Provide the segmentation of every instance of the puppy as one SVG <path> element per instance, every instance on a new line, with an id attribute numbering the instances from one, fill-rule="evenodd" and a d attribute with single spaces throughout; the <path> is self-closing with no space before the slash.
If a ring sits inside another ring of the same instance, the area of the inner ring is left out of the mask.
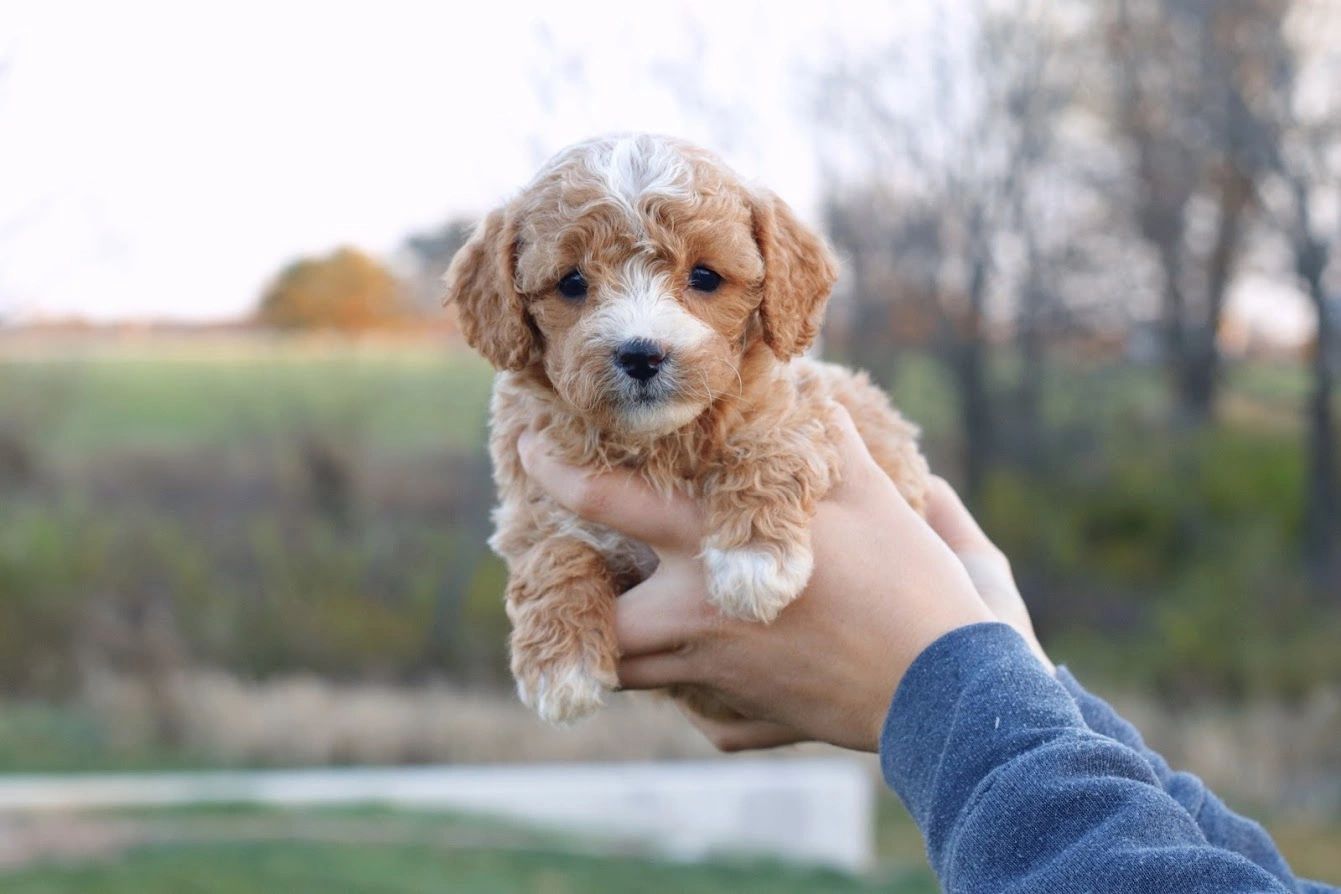
<path id="1" fill-rule="evenodd" d="M 673 138 L 638 135 L 594 139 L 559 152 L 513 200 L 489 214 L 455 258 L 446 276 L 447 301 L 456 305 L 463 335 L 498 370 L 493 391 L 490 447 L 500 499 L 490 546 L 508 562 L 511 665 L 521 699 L 548 721 L 563 724 L 592 713 L 617 683 L 613 600 L 655 570 L 656 558 L 646 546 L 564 510 L 526 475 L 518 458 L 517 439 L 529 425 L 543 428 L 566 462 L 596 469 L 635 468 L 655 488 L 689 494 L 704 506 L 708 534 L 701 547 L 710 598 L 722 614 L 768 623 L 802 591 L 813 569 L 808 526 L 816 505 L 840 478 L 833 401 L 847 407 L 871 453 L 914 507 L 922 510 L 929 468 L 917 447 L 918 430 L 899 415 L 864 375 L 801 357 L 814 339 L 837 271 L 830 249 L 773 193 L 750 188 L 710 153 Z M 701 697 L 693 707 L 713 710 Z"/>

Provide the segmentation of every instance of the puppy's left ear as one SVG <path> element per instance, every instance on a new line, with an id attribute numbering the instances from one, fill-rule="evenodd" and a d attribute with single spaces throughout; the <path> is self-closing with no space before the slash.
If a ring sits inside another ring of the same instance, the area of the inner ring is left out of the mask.
<path id="1" fill-rule="evenodd" d="M 770 191 L 760 190 L 751 197 L 755 238 L 763 258 L 765 268 L 760 312 L 764 341 L 780 359 L 787 360 L 804 352 L 814 340 L 819 328 L 825 303 L 837 279 L 838 269 L 833 255 L 820 236 L 800 222 L 787 204 Z"/>

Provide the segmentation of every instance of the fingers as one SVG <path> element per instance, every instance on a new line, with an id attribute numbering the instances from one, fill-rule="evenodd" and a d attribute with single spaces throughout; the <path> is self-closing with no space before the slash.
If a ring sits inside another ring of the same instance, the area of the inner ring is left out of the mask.
<path id="1" fill-rule="evenodd" d="M 665 562 L 649 579 L 621 595 L 615 604 L 615 632 L 621 655 L 626 658 L 680 650 L 703 634 L 706 629 L 717 620 L 715 611 L 704 600 L 702 569 L 689 562 L 683 567 Z"/>
<path id="2" fill-rule="evenodd" d="M 870 454 L 848 410 L 842 405 L 835 402 L 831 404 L 834 411 L 834 418 L 840 430 L 840 439 L 838 444 L 843 472 L 843 479 L 838 488 L 828 496 L 832 499 L 839 498 L 840 491 L 848 488 L 861 487 L 870 480 L 872 473 L 885 477 L 883 472 Z"/>
<path id="3" fill-rule="evenodd" d="M 642 690 L 666 688 L 676 684 L 698 682 L 692 671 L 692 663 L 686 650 L 671 652 L 664 652 L 623 659 L 618 663 L 617 672 L 620 688 L 626 690 Z"/>
<path id="4" fill-rule="evenodd" d="M 806 741 L 806 737 L 789 727 L 769 721 L 740 718 L 726 719 L 707 718 L 681 706 L 682 713 L 719 751 L 728 752 L 773 748 Z"/>
<path id="5" fill-rule="evenodd" d="M 932 476 L 927 495 L 926 521 L 954 553 L 984 553 L 995 554 L 1000 552 L 986 535 L 948 482 L 938 476 Z"/>
<path id="6" fill-rule="evenodd" d="M 662 566 L 647 580 L 623 594 L 615 602 L 615 631 L 621 659 L 617 671 L 621 687 L 625 689 L 651 689 L 697 681 L 693 656 L 707 628 L 717 621 L 715 611 L 704 599 L 701 570 L 696 564 L 689 562 L 682 567 L 674 564 Z"/>
<path id="7" fill-rule="evenodd" d="M 888 476 L 871 455 L 848 410 L 836 402 L 830 405 L 834 408 L 834 418 L 840 429 L 839 449 L 842 472 L 841 482 L 825 496 L 825 501 L 831 503 L 854 503 L 874 497 L 893 500 L 912 516 L 911 508 Z"/>
<path id="8" fill-rule="evenodd" d="M 650 545 L 686 549 L 696 548 L 702 537 L 702 522 L 697 505 L 686 496 L 659 494 L 642 479 L 629 470 L 613 469 L 599 474 L 568 465 L 555 456 L 549 443 L 542 434 L 528 430 L 519 438 L 518 449 L 523 466 L 557 502 L 585 519 L 605 525 Z"/>
<path id="9" fill-rule="evenodd" d="M 958 557 L 983 601 L 997 618 L 1015 628 L 1023 637 L 1049 673 L 1056 670 L 1037 639 L 1027 607 L 1015 582 L 1008 558 L 986 535 L 951 486 L 941 477 L 933 477 L 929 486 L 926 518 L 932 528 Z"/>

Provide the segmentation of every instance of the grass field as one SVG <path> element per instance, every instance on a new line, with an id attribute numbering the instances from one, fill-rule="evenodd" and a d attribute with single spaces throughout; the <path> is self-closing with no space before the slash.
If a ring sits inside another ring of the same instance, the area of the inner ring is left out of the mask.
<path id="1" fill-rule="evenodd" d="M 317 338 L 297 340 L 235 333 L 229 336 L 92 338 L 64 341 L 0 336 L 0 418 L 32 438 L 43 453 L 72 461 L 139 448 L 175 452 L 242 444 L 277 437 L 303 427 L 356 435 L 367 450 L 408 453 L 481 447 L 492 371 L 474 352 L 436 340 L 403 338 L 358 342 Z M 1157 375 L 1142 368 L 1100 366 L 1086 374 L 1060 376 L 1048 393 L 1047 418 L 1062 425 L 1077 419 L 1119 427 L 1158 413 L 1165 398 Z M 1257 364 L 1230 367 L 1225 412 L 1229 416 L 1296 430 L 1308 380 L 1292 365 Z M 922 353 L 904 352 L 898 356 L 891 392 L 897 402 L 923 429 L 933 454 L 950 449 L 956 423 L 955 394 L 942 369 Z"/>
<path id="2" fill-rule="evenodd" d="M 411 894 L 448 891 L 458 894 L 626 894 L 634 891 L 652 894 L 749 894 L 753 892 L 930 894 L 938 889 L 925 863 L 920 839 L 903 809 L 888 795 L 880 800 L 876 867 L 861 877 L 740 859 L 684 864 L 651 857 L 628 847 L 531 832 L 483 819 L 367 808 L 292 810 L 228 807 L 105 812 L 6 824 L 0 816 L 10 868 L 0 870 L 0 893 L 9 894 L 247 894 L 281 890 L 289 894 Z M 1341 827 L 1286 820 L 1271 824 L 1273 832 L 1300 876 L 1337 881 L 1335 846 Z M 42 842 L 14 866 L 12 855 L 26 838 Z"/>
<path id="3" fill-rule="evenodd" d="M 501 566 L 483 550 L 491 492 L 483 451 L 490 371 L 470 353 L 430 340 L 283 340 L 248 334 L 31 339 L 0 334 L 0 771 L 125 769 L 303 762 L 470 760 L 451 736 L 399 740 L 391 722 L 371 724 L 375 758 L 348 744 L 307 752 L 296 738 L 282 749 L 224 749 L 219 738 L 190 732 L 238 728 L 256 713 L 250 700 L 204 719 L 199 698 L 185 711 L 155 683 L 168 673 L 213 669 L 256 684 L 306 675 L 350 685 L 370 681 L 404 690 L 434 678 L 488 692 L 506 679 Z M 1140 723 L 1168 755 L 1207 775 L 1233 803 L 1254 804 L 1301 873 L 1341 879 L 1334 702 L 1341 683 L 1336 602 L 1309 592 L 1295 561 L 1303 474 L 1298 415 L 1307 380 L 1290 364 L 1232 365 L 1218 425 L 1175 439 L 1165 427 L 1166 393 L 1155 370 L 1128 364 L 1059 366 L 1045 395 L 1046 459 L 996 470 L 982 501 L 982 518 L 1012 556 L 1049 648 L 1099 691 L 1126 691 L 1152 706 Z M 304 831 L 257 833 L 259 818 L 191 819 L 176 838 L 157 825 L 111 850 L 64 866 L 32 864 L 0 878 L 0 892 L 54 891 L 515 891 L 648 890 L 930 890 L 919 841 L 902 810 L 888 801 L 880 814 L 881 875 L 860 882 L 763 866 L 684 867 L 543 842 L 502 840 L 458 825 L 432 835 L 387 833 L 388 819 L 299 817 Z M 894 400 L 923 426 L 934 465 L 953 475 L 957 453 L 955 396 L 942 367 L 911 351 L 892 364 Z M 144 683 L 137 712 L 91 697 L 100 674 Z M 311 738 L 319 715 L 294 713 L 298 733 Z M 487 719 L 494 737 L 522 738 Z M 611 734 L 615 747 L 628 749 L 631 736 Z"/>
<path id="4" fill-rule="evenodd" d="M 652 857 L 631 847 L 528 831 L 486 819 L 370 808 L 283 810 L 231 806 L 103 812 L 6 823 L 0 816 L 9 868 L 0 868 L 0 893 L 13 894 L 249 894 L 280 890 L 288 894 L 576 894 L 863 894 L 931 894 L 938 889 L 926 864 L 917 830 L 893 797 L 884 796 L 879 811 L 876 867 L 860 877 L 763 861 L 729 859 L 689 865 Z M 1335 846 L 1341 827 L 1283 821 L 1271 825 L 1276 838 L 1300 876 L 1334 882 L 1338 879 Z M 15 864 L 13 854 L 26 840 L 40 842 Z"/>
<path id="5" fill-rule="evenodd" d="M 854 894 L 877 891 L 908 894 L 936 891 L 931 875 L 917 862 L 883 865 L 866 877 L 854 878 L 828 871 L 736 860 L 693 864 L 674 863 L 642 855 L 634 851 L 524 832 L 494 823 L 422 814 L 357 809 L 296 811 L 225 809 L 122 812 L 72 818 L 68 836 L 93 843 L 88 854 L 39 859 L 32 865 L 0 875 L 0 891 L 10 894 L 235 894 L 272 891 L 300 894 L 422 894 L 450 891 L 454 894 L 628 894 L 766 894 Z"/>
<path id="6" fill-rule="evenodd" d="M 182 342 L 122 342 L 79 344 L 65 350 L 21 351 L 0 341 L 0 418 L 22 426 L 41 454 L 61 462 L 83 461 L 98 454 L 142 450 L 173 452 L 246 446 L 305 429 L 351 437 L 368 452 L 408 453 L 477 448 L 482 443 L 491 372 L 474 354 L 418 339 L 357 344 L 339 341 L 286 342 L 250 337 Z"/>
<path id="7" fill-rule="evenodd" d="M 39 870 L 0 880 L 4 890 L 13 894 L 195 894 L 240 894 L 281 890 L 294 894 L 413 894 L 449 891 L 461 894 L 632 892 L 676 894 L 826 892 L 931 892 L 935 887 L 917 883 L 875 884 L 818 873 L 726 866 L 678 866 L 628 858 L 600 858 L 530 852 L 475 850 L 455 851 L 412 845 L 249 842 L 145 848 L 136 851 L 114 866 Z"/>
<path id="8" fill-rule="evenodd" d="M 94 589 L 158 589 L 189 613 L 191 647 L 208 641 L 222 653 L 215 661 L 262 673 L 301 667 L 411 672 L 386 658 L 435 617 L 474 615 L 481 633 L 413 645 L 433 663 L 493 641 L 503 626 L 496 608 L 502 570 L 482 550 L 491 495 L 483 452 L 491 371 L 475 354 L 437 338 L 284 339 L 253 332 L 42 336 L 0 330 L 0 574 L 9 553 L 14 599 L 32 601 L 26 623 L 52 640 L 50 664 L 61 663 L 60 629 L 73 615 L 44 619 L 52 606 L 76 603 Z M 1288 363 L 1228 363 L 1221 424 L 1176 439 L 1163 427 L 1168 397 L 1158 371 L 1135 363 L 1056 361 L 1045 390 L 1043 456 L 1020 468 L 1005 462 L 988 480 L 979 517 L 1016 561 L 1044 630 L 1080 668 L 1181 697 L 1305 694 L 1322 678 L 1341 679 L 1332 639 L 1341 629 L 1330 602 L 1308 592 L 1298 561 L 1305 479 L 1299 413 L 1308 389 L 1302 370 Z M 956 396 L 944 369 L 924 353 L 900 351 L 889 365 L 894 400 L 923 427 L 933 466 L 953 479 L 958 465 Z M 14 643 L 13 676 L 32 666 L 27 635 Z M 274 625 L 306 626 L 304 655 Z M 69 667 L 26 676 L 69 686 Z M 498 649 L 445 669 L 497 664 Z M 6 622 L 0 603 L 0 680 L 5 677 Z M 104 587 L 121 557 L 132 555 L 119 584 Z M 384 623 L 369 636 L 367 612 L 376 610 Z M 334 592 L 339 579 L 361 582 L 348 593 Z M 270 626 L 238 634 L 245 622 Z"/>
<path id="9" fill-rule="evenodd" d="M 39 869 L 0 879 L 0 890 L 14 894 L 247 894 L 262 891 L 282 891 L 292 894 L 423 894 L 449 891 L 458 894 L 592 894 L 596 892 L 654 894 L 841 894 L 882 891 L 891 894 L 918 894 L 936 891 L 935 885 L 908 875 L 879 881 L 852 879 L 829 873 L 791 870 L 776 866 L 718 865 L 679 865 L 626 857 L 591 857 L 572 854 L 478 849 L 454 850 L 424 845 L 268 842 L 227 842 L 138 848 L 113 865 Z"/>

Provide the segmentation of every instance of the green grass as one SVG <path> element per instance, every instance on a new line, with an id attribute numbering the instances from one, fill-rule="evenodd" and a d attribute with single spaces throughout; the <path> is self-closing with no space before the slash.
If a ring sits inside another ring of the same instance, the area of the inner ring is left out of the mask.
<path id="1" fill-rule="evenodd" d="M 0 415 L 18 419 L 43 455 L 68 463 L 95 458 L 99 452 L 146 449 L 183 451 L 204 447 L 228 447 L 283 435 L 296 429 L 348 433 L 368 449 L 412 452 L 479 447 L 483 437 L 491 373 L 485 362 L 468 352 L 417 343 L 360 346 L 356 344 L 309 346 L 259 342 L 194 353 L 165 346 L 30 360 L 0 357 Z"/>
<path id="2" fill-rule="evenodd" d="M 611 848 L 535 835 L 492 823 L 447 816 L 366 809 L 283 811 L 242 808 L 180 811 L 133 811 L 96 815 L 122 823 L 139 823 L 145 838 L 168 837 L 69 865 L 37 864 L 0 877 L 0 890 L 8 894 L 233 894 L 281 890 L 288 894 L 413 894 L 450 891 L 459 894 L 634 892 L 688 894 L 774 892 L 778 894 L 853 894 L 878 891 L 908 894 L 936 891 L 931 875 L 921 867 L 886 868 L 859 879 L 831 871 L 793 867 L 771 862 L 727 860 L 693 864 L 672 862 Z"/>
<path id="3" fill-rule="evenodd" d="M 0 875 L 0 893 L 15 894 L 245 894 L 260 891 L 283 891 L 287 894 L 411 894 L 451 891 L 455 894 L 581 894 L 608 892 L 763 894 L 857 894 L 880 891 L 890 894 L 930 894 L 938 889 L 924 861 L 916 829 L 891 796 L 882 798 L 877 831 L 878 869 L 860 877 L 763 861 L 728 859 L 699 863 L 679 863 L 646 856 L 628 848 L 533 832 L 486 819 L 369 807 L 280 810 L 239 805 L 116 811 L 79 816 L 85 836 L 100 821 L 111 823 L 137 843 L 73 861 L 39 861 Z M 1335 881 L 1339 871 L 1334 844 L 1341 828 L 1288 819 L 1270 826 L 1300 876 Z"/>
<path id="4" fill-rule="evenodd" d="M 878 891 L 912 894 L 935 891 L 935 887 L 910 876 L 878 882 L 844 877 L 834 873 L 790 869 L 774 865 L 682 865 L 632 858 L 593 857 L 570 854 L 486 850 L 453 851 L 422 845 L 234 842 L 141 848 L 110 864 L 30 870 L 0 879 L 0 889 L 10 894 L 206 894 L 235 894 L 279 890 L 292 894 L 423 894 L 450 891 L 459 894 L 629 892 L 679 894 L 718 892 L 773 894 L 812 894 Z"/>
<path id="5" fill-rule="evenodd" d="M 504 672 L 501 566 L 483 556 L 483 531 L 461 531 L 461 519 L 485 519 L 490 496 L 484 468 L 461 463 L 481 453 L 491 372 L 474 354 L 423 341 L 365 343 L 195 337 L 0 352 L 0 460 L 7 436 L 32 452 L 37 473 L 13 492 L 0 491 L 0 680 L 15 697 L 70 699 L 77 689 L 73 644 L 91 641 L 80 630 L 102 604 L 133 616 L 141 593 L 159 594 L 171 603 L 187 657 L 250 675 L 315 670 L 338 676 Z M 991 477 L 979 517 L 1013 557 L 1054 654 L 1073 663 L 1087 681 L 1109 678 L 1163 696 L 1303 696 L 1338 674 L 1335 600 L 1312 600 L 1295 567 L 1304 469 L 1298 413 L 1308 378 L 1293 364 L 1230 364 L 1219 425 L 1181 436 L 1167 430 L 1168 393 L 1158 370 L 1119 364 L 1067 362 L 1057 358 L 1047 384 L 1043 409 L 1049 458 L 1036 469 L 1005 467 Z M 122 738 L 80 710 L 8 703 L 0 713 L 0 770 L 106 770 L 207 765 L 218 758 L 159 746 L 121 747 Z M 438 850 L 419 841 L 349 845 L 373 864 L 390 852 L 407 866 L 500 861 L 529 871 L 487 890 L 561 890 L 584 872 L 682 873 L 691 870 L 612 857 L 560 857 L 546 851 Z M 953 477 L 958 440 L 956 396 L 943 366 L 922 352 L 907 350 L 887 369 L 894 401 L 925 428 L 935 466 Z M 166 873 L 180 860 L 228 873 L 285 862 L 283 843 L 232 840 L 136 849 L 123 861 L 80 869 L 35 869 L 0 882 L 62 877 L 61 872 Z M 308 441 L 351 449 L 353 521 L 323 517 L 302 477 Z M 921 866 L 920 844 L 901 809 L 884 807 L 879 852 L 899 865 Z M 1336 830 L 1305 825 L 1284 833 L 1299 854 L 1329 852 Z M 431 640 L 428 609 L 445 605 L 465 633 L 446 642 Z M 752 890 L 730 873 L 772 878 L 778 867 L 716 867 L 728 887 Z M 128 482 L 122 495 L 100 496 L 86 481 Z M 113 890 L 64 881 L 19 890 Z M 329 843 L 306 842 L 308 862 L 339 864 L 312 854 Z M 235 891 L 279 887 L 250 879 Z M 994 369 L 994 382 L 1009 383 L 1010 369 Z M 368 884 L 352 890 L 418 890 Z"/>

